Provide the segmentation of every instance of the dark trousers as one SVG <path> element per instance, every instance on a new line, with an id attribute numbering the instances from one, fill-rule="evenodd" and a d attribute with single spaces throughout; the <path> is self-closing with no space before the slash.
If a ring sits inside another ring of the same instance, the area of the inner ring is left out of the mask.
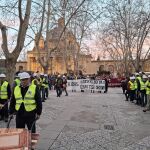
<path id="1" fill-rule="evenodd" d="M 105 85 L 105 89 L 104 93 L 107 93 L 108 89 L 108 85 Z"/>
<path id="2" fill-rule="evenodd" d="M 129 91 L 127 90 L 125 90 L 125 95 L 127 102 L 129 98 Z"/>
<path id="3" fill-rule="evenodd" d="M 66 87 L 63 88 L 63 89 L 65 92 L 66 96 L 68 96 L 68 93 Z"/>
<path id="4" fill-rule="evenodd" d="M 0 115 L 2 119 L 8 118 L 8 102 L 6 105 L 5 103 L 8 101 L 6 100 L 1 99 L 0 102 L 0 104 L 4 105 L 5 104 L 5 105 L 0 111 Z"/>
<path id="5" fill-rule="evenodd" d="M 48 88 L 45 88 L 45 97 L 48 98 Z"/>
<path id="6" fill-rule="evenodd" d="M 142 105 L 141 99 L 141 95 L 140 91 L 137 90 L 136 93 L 136 102 L 137 100 L 136 104 L 141 105 Z"/>
<path id="7" fill-rule="evenodd" d="M 45 88 L 43 87 L 41 87 L 41 98 L 43 102 L 45 99 Z"/>
<path id="8" fill-rule="evenodd" d="M 30 130 L 31 130 L 32 127 L 32 131 L 30 132 L 35 133 L 36 133 L 36 127 L 34 121 L 35 121 L 35 117 L 31 116 L 33 117 L 27 117 L 16 115 L 16 128 L 25 128 L 26 124 L 29 131 Z"/>
<path id="9" fill-rule="evenodd" d="M 146 92 L 141 92 L 141 106 L 144 107 L 147 105 L 147 97 Z"/>
<path id="10" fill-rule="evenodd" d="M 58 97 L 60 97 L 62 93 L 62 91 L 61 87 L 56 87 L 57 98 Z"/>
<path id="11" fill-rule="evenodd" d="M 131 90 L 129 91 L 130 101 L 133 101 L 135 97 L 135 90 Z"/>

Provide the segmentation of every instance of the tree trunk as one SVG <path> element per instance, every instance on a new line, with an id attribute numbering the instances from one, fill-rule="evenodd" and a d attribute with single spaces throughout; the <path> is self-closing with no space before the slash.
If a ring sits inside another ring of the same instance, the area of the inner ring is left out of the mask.
<path id="1" fill-rule="evenodd" d="M 10 58 L 6 59 L 6 73 L 7 79 L 11 86 L 12 86 L 14 80 L 15 72 L 16 74 L 16 69 L 15 64 L 16 66 L 16 60 L 12 59 L 8 59 Z"/>
<path id="2" fill-rule="evenodd" d="M 47 66 L 43 67 L 44 73 L 44 74 L 48 74 L 48 68 L 50 67 Z"/>

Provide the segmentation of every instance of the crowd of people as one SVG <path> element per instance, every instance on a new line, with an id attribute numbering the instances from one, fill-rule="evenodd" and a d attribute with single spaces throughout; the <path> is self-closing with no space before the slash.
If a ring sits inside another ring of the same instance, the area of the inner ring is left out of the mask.
<path id="1" fill-rule="evenodd" d="M 8 81 L 6 79 L 6 75 L 4 74 L 0 74 L 0 121 L 3 121 L 8 122 L 8 119 L 14 117 L 12 116 L 16 115 L 16 128 L 25 128 L 26 125 L 30 131 L 31 129 L 34 134 L 36 131 L 35 121 L 40 118 L 40 116 L 42 112 L 42 102 L 45 102 L 49 96 L 49 90 L 53 90 L 52 89 L 56 90 L 57 97 L 61 97 L 63 90 L 66 94 L 66 96 L 68 96 L 67 87 L 67 79 L 65 75 L 50 76 L 46 74 L 40 73 L 42 74 L 38 74 L 36 73 L 30 74 L 27 72 L 23 72 L 16 74 L 14 80 L 13 85 L 10 85 Z"/>
<path id="2" fill-rule="evenodd" d="M 107 93 L 108 89 L 108 78 L 105 76 L 100 77 L 95 75 L 88 76 L 80 75 L 76 76 L 73 74 L 68 75 L 64 74 L 63 75 L 57 74 L 58 75 L 53 75 L 34 73 L 30 74 L 27 72 L 23 72 L 16 74 L 13 84 L 14 85 L 10 85 L 6 78 L 6 74 L 0 74 L 0 120 L 3 121 L 8 122 L 8 119 L 16 115 L 16 128 L 25 128 L 25 126 L 34 133 L 36 132 L 36 128 L 35 121 L 40 118 L 42 111 L 42 102 L 44 102 L 48 99 L 50 90 L 56 90 L 56 96 L 60 98 L 64 90 L 66 96 L 68 96 L 67 85 L 67 80 L 87 79 L 96 80 L 105 80 L 105 89 L 104 93 Z M 143 112 L 150 111 L 150 76 L 140 72 L 141 73 L 136 73 L 129 78 L 122 81 L 122 90 L 125 95 L 126 101 L 130 101 L 142 107 L 144 107 Z M 95 93 L 92 89 L 90 93 Z M 85 92 L 82 89 L 81 92 Z"/>
<path id="3" fill-rule="evenodd" d="M 147 75 L 143 72 L 138 72 L 140 73 L 136 73 L 128 78 L 128 77 L 124 80 L 122 82 L 122 88 L 123 92 L 125 95 L 126 101 L 129 101 L 130 99 L 131 102 L 136 104 L 142 107 L 144 107 L 143 112 L 150 111 L 150 75 Z"/>

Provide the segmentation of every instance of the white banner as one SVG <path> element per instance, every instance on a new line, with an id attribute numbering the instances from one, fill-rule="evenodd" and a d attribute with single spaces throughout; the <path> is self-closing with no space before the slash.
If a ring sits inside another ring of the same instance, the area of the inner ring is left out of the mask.
<path id="1" fill-rule="evenodd" d="M 105 89 L 105 80 L 96 80 L 84 79 L 80 79 L 78 80 L 67 80 L 67 90 L 69 91 L 76 90 L 74 91 L 89 90 L 100 91 L 104 91 Z"/>

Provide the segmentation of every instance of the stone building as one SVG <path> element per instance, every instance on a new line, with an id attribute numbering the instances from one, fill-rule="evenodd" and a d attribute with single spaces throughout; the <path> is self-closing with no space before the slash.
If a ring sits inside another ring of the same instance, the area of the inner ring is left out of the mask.
<path id="1" fill-rule="evenodd" d="M 66 29 L 61 39 L 57 49 L 56 50 L 52 52 L 51 56 L 49 59 L 49 64 L 48 73 L 52 74 L 57 73 L 63 74 L 64 73 L 71 71 L 75 72 L 76 71 L 83 70 L 81 71 L 85 74 L 96 74 L 98 70 L 102 70 L 109 71 L 113 74 L 111 75 L 117 76 L 118 74 L 123 75 L 124 73 L 123 63 L 121 61 L 113 60 L 102 60 L 92 61 L 92 59 L 91 55 L 86 55 L 80 51 L 80 47 L 73 33 Z M 19 66 L 21 70 L 21 66 L 29 71 L 37 72 L 37 71 L 41 72 L 45 72 L 44 71 L 42 67 L 38 61 L 38 54 L 36 49 L 35 46 L 32 50 L 27 52 L 27 63 L 25 62 L 21 64 L 21 62 L 17 62 L 19 63 L 17 66 L 18 72 L 19 68 L 18 68 Z M 48 34 L 48 49 L 51 49 L 50 50 L 55 47 L 58 43 L 59 38 L 62 31 L 64 27 L 65 23 L 63 18 L 59 18 L 57 26 L 54 29 L 50 30 Z M 40 50 L 40 56 L 41 56 L 44 61 L 47 55 L 47 51 L 45 49 L 45 41 L 43 37 L 41 35 L 39 44 Z M 145 72 L 150 72 L 150 57 L 148 57 L 143 63 L 141 70 Z M 130 73 L 134 73 L 134 69 L 133 69 L 132 65 L 129 65 L 129 69 Z M 37 36 L 36 35 L 35 38 L 35 42 L 37 38 Z"/>
<path id="2" fill-rule="evenodd" d="M 80 47 L 75 37 L 72 32 L 71 32 L 67 29 L 65 29 L 65 31 L 63 35 L 60 40 L 58 47 L 56 50 L 52 52 L 51 56 L 49 59 L 49 66 L 48 73 L 54 74 L 55 73 L 66 73 L 66 72 L 83 70 L 83 72 L 86 72 L 87 68 L 86 70 L 87 65 L 86 63 L 91 61 L 91 55 L 86 55 L 80 52 Z M 49 31 L 48 36 L 48 48 L 49 50 L 53 49 L 57 45 L 61 34 L 63 29 L 64 29 L 65 23 L 63 18 L 59 18 L 61 19 L 58 19 L 58 25 L 53 29 Z M 42 67 L 38 61 L 39 56 L 37 51 L 35 47 L 34 47 L 32 51 L 28 51 L 27 54 L 27 69 L 35 72 L 37 71 L 41 72 L 45 72 L 44 71 Z M 39 44 L 40 50 L 40 56 L 45 62 L 45 58 L 47 57 L 47 52 L 45 49 L 45 41 L 43 37 L 44 36 L 41 36 Z M 35 38 L 35 42 L 37 39 L 37 35 Z"/>

